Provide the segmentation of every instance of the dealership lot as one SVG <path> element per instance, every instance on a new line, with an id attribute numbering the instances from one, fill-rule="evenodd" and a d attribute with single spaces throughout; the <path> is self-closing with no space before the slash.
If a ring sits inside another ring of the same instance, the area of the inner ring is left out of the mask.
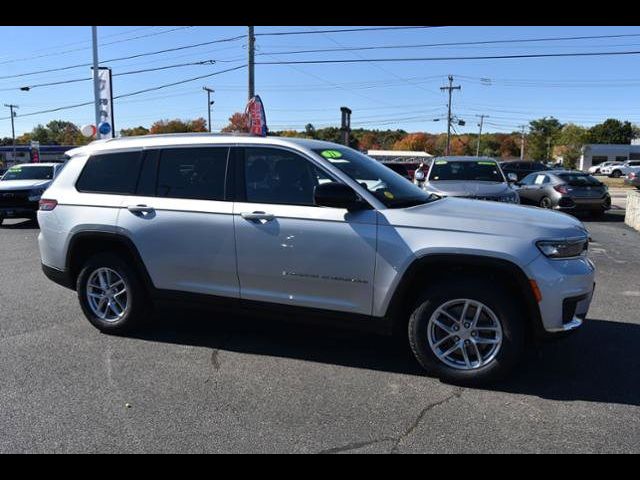
<path id="1" fill-rule="evenodd" d="M 10 220 L 0 230 L 0 385 L 0 452 L 453 452 L 640 452 L 640 234 L 623 225 L 624 210 L 614 209 L 601 221 L 584 219 L 593 239 L 590 256 L 598 266 L 596 294 L 585 326 L 572 337 L 550 343 L 531 354 L 515 378 L 491 389 L 456 388 L 424 376 L 407 350 L 389 339 L 319 327 L 311 328 L 266 320 L 192 311 L 166 311 L 156 316 L 157 327 L 129 338 L 101 335 L 83 318 L 74 293 L 47 281 L 40 269 L 36 240 L 38 231 L 33 223 Z"/>

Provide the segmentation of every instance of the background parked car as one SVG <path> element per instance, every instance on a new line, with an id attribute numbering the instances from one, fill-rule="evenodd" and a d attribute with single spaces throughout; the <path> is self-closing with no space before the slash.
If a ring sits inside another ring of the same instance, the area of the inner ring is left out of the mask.
<path id="1" fill-rule="evenodd" d="M 588 211 L 594 214 L 602 214 L 611 207 L 611 199 L 607 187 L 593 176 L 579 171 L 562 171 L 555 170 L 543 172 L 532 173 L 516 184 L 522 204 L 535 205 L 540 207 L 565 211 Z"/>
<path id="2" fill-rule="evenodd" d="M 536 172 L 548 170 L 550 169 L 540 162 L 526 161 L 507 161 L 499 163 L 503 171 L 507 176 L 509 173 L 513 173 L 517 176 L 517 180 L 521 180 L 525 177 L 531 173 Z"/>
<path id="3" fill-rule="evenodd" d="M 626 176 L 624 182 L 625 184 L 634 186 L 639 189 L 640 189 L 640 167 L 634 167 Z"/>
<path id="4" fill-rule="evenodd" d="M 616 165 L 612 166 L 602 167 L 600 171 L 602 175 L 608 175 L 609 177 L 618 178 L 622 177 L 626 175 L 632 171 L 632 167 L 640 167 L 640 160 L 631 160 L 624 163 L 620 165 Z"/>
<path id="5" fill-rule="evenodd" d="M 405 178 L 413 182 L 413 175 L 415 171 L 419 164 L 414 163 L 402 162 L 396 162 L 392 163 L 390 162 L 386 162 L 382 164 L 391 169 Z"/>
<path id="6" fill-rule="evenodd" d="M 593 175 L 602 174 L 601 169 L 604 167 L 611 167 L 619 165 L 622 165 L 623 162 L 615 161 L 609 161 L 596 165 L 593 166 L 588 169 L 588 173 Z"/>
<path id="7" fill-rule="evenodd" d="M 5 168 L 0 167 L 0 178 L 6 173 L 7 169 Z"/>
<path id="8" fill-rule="evenodd" d="M 61 163 L 36 163 L 15 165 L 7 170 L 0 180 L 0 225 L 7 218 L 26 218 L 35 219 L 38 209 L 41 196 L 65 165 Z"/>
<path id="9" fill-rule="evenodd" d="M 519 198 L 517 193 L 512 187 L 496 160 L 488 157 L 471 157 L 457 156 L 455 157 L 436 157 L 432 163 L 423 187 L 426 191 L 441 196 L 449 196 L 514 203 L 519 203 Z M 516 179 L 515 175 L 511 174 L 512 182 Z"/>

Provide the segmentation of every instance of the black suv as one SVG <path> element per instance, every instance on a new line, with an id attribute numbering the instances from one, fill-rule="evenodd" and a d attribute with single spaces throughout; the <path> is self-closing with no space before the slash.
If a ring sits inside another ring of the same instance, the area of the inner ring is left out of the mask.
<path id="1" fill-rule="evenodd" d="M 527 161 L 508 161 L 504 162 L 501 162 L 500 165 L 506 176 L 510 173 L 515 173 L 517 176 L 518 181 L 519 181 L 531 173 L 548 170 L 550 169 L 541 162 Z"/>

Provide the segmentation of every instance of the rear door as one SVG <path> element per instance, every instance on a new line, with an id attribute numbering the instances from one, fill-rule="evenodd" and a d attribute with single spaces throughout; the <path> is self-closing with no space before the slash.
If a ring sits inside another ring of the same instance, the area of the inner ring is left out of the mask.
<path id="1" fill-rule="evenodd" d="M 227 180 L 229 146 L 173 147 L 146 151 L 135 195 L 130 196 L 123 202 L 117 226 L 131 238 L 139 251 L 156 288 L 226 297 L 238 297 L 239 291 L 236 267 L 232 212 L 233 204 L 227 199 L 231 193 L 228 189 Z"/>

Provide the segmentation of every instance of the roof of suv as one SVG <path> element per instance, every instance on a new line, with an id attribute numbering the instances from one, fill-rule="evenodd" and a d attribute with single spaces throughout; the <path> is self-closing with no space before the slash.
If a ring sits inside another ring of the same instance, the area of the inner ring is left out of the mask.
<path id="1" fill-rule="evenodd" d="M 238 144 L 296 146 L 308 149 L 336 148 L 337 144 L 331 142 L 301 138 L 271 136 L 263 137 L 250 135 L 234 134 L 185 133 L 167 134 L 125 137 L 103 140 L 98 140 L 84 146 L 70 150 L 66 153 L 71 156 L 81 153 L 89 153 L 101 151 L 131 148 L 143 148 L 163 146 L 184 145 Z"/>

